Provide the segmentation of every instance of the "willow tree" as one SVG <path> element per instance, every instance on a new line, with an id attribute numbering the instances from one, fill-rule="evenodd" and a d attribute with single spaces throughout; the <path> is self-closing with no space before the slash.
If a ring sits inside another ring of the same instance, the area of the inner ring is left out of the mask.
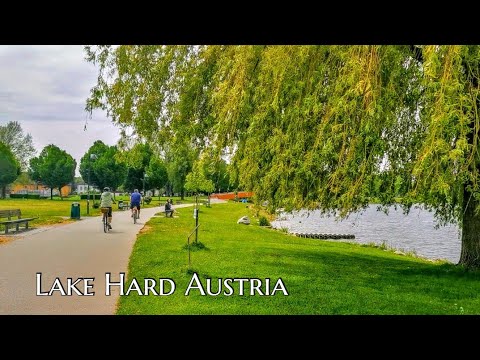
<path id="1" fill-rule="evenodd" d="M 375 196 L 385 207 L 398 202 L 407 210 L 416 203 L 434 211 L 440 223 L 457 222 L 462 228 L 461 264 L 469 268 L 480 268 L 479 113 L 480 46 L 397 46 L 152 46 L 86 47 L 87 60 L 98 65 L 99 81 L 93 88 L 86 107 L 88 111 L 98 108 L 105 108 L 116 124 L 135 129 L 135 135 L 160 144 L 167 144 L 172 136 L 182 136 L 198 149 L 209 147 L 218 152 L 231 151 L 232 181 L 255 192 L 257 201 L 267 200 L 273 208 L 334 210 L 342 216 L 367 206 Z"/>

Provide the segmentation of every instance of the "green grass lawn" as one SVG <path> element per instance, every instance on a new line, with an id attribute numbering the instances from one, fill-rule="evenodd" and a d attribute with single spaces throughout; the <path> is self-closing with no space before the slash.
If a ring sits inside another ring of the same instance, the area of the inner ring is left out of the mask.
<path id="1" fill-rule="evenodd" d="M 87 200 L 81 200 L 78 195 L 63 198 L 63 200 L 59 197 L 53 197 L 53 199 L 0 199 L 0 210 L 15 209 L 20 209 L 22 213 L 22 217 L 39 217 L 28 225 L 31 227 L 49 225 L 70 222 L 75 220 L 70 219 L 72 204 L 74 202 L 80 202 L 80 217 L 93 216 L 100 216 L 100 209 L 93 207 L 94 202 L 90 199 L 90 204 L 89 215 L 87 215 Z M 153 197 L 150 204 L 143 204 L 142 207 L 147 208 L 153 207 L 165 204 L 167 197 Z M 195 198 L 189 197 L 181 201 L 180 197 L 171 197 L 175 205 L 179 202 L 186 203 L 193 203 Z M 113 210 L 118 212 L 118 201 L 122 200 L 129 202 L 129 196 L 116 196 L 117 205 L 113 204 Z M 4 225 L 0 225 L 0 233 L 4 229 Z M 99 199 L 95 201 L 99 204 Z"/>
<path id="2" fill-rule="evenodd" d="M 170 296 L 140 296 L 135 292 L 120 297 L 117 313 L 122 314 L 310 314 L 480 314 L 480 273 L 467 271 L 448 263 L 434 263 L 417 258 L 399 255 L 375 247 L 331 241 L 298 238 L 281 232 L 259 226 L 252 210 L 243 204 L 213 204 L 211 208 L 201 207 L 199 219 L 199 241 L 207 248 L 191 252 L 191 270 L 188 266 L 188 251 L 184 248 L 189 233 L 194 229 L 195 223 L 192 207 L 178 209 L 179 218 L 154 217 L 150 220 L 136 241 L 130 260 L 127 287 L 134 276 L 143 287 L 143 278 L 171 278 L 176 284 L 176 291 Z M 238 284 L 233 285 L 235 292 L 232 296 L 201 296 L 199 290 L 191 290 L 188 296 L 184 294 L 192 277 L 192 271 L 197 272 L 206 291 L 206 279 L 211 279 L 213 293 L 218 290 L 217 279 L 234 278 L 271 278 L 271 287 L 280 277 L 288 291 L 287 297 L 280 290 L 273 296 L 250 295 L 248 283 L 244 296 L 238 294 Z M 253 222 L 249 226 L 237 224 L 237 219 L 248 214 Z"/>

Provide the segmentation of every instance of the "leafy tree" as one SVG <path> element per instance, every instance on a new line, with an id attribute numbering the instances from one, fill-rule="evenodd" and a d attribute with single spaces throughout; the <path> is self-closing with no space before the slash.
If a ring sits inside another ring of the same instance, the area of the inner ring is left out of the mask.
<path id="1" fill-rule="evenodd" d="M 214 185 L 214 191 L 223 192 L 229 191 L 231 187 L 229 174 L 228 165 L 226 161 L 220 157 L 216 156 L 214 152 L 213 152 L 208 149 L 204 155 L 201 160 L 203 168 L 203 172 L 206 178 L 212 181 Z"/>
<path id="2" fill-rule="evenodd" d="M 63 198 L 61 192 L 62 187 L 72 182 L 75 176 L 76 162 L 71 155 L 62 150 L 58 147 L 52 144 L 44 148 L 38 157 L 32 158 L 30 161 L 30 170 L 29 174 L 32 179 L 40 182 L 50 188 L 51 192 L 51 200 L 53 197 L 53 189 L 57 188 L 63 201 Z"/>
<path id="3" fill-rule="evenodd" d="M 101 155 L 97 157 L 93 164 L 93 172 L 97 181 L 97 185 L 101 190 L 106 186 L 110 187 L 114 191 L 123 183 L 126 176 L 124 163 L 123 164 L 117 160 L 116 155 L 118 151 L 116 146 L 109 146 Z"/>
<path id="4" fill-rule="evenodd" d="M 32 138 L 30 134 L 24 134 L 22 129 L 20 123 L 16 121 L 11 121 L 4 125 L 0 125 L 0 142 L 2 142 L 9 147 L 12 152 L 20 164 L 22 169 L 26 170 L 28 166 L 28 162 L 31 157 L 35 155 L 35 149 L 32 142 Z"/>
<path id="5" fill-rule="evenodd" d="M 108 146 L 98 139 L 89 149 L 85 155 L 81 158 L 80 167 L 80 172 L 83 178 L 88 182 L 88 177 L 89 169 L 90 167 L 90 185 L 96 185 L 100 190 L 107 186 L 111 188 L 114 192 L 123 183 L 126 176 L 126 170 L 125 166 L 119 158 L 118 154 L 119 152 L 116 146 Z"/>
<path id="6" fill-rule="evenodd" d="M 133 146 L 132 150 L 124 151 L 121 155 L 121 157 L 127 166 L 127 172 L 126 177 L 124 183 L 124 188 L 131 191 L 135 189 L 143 189 L 143 182 L 144 176 L 147 171 L 152 155 L 152 150 L 148 144 L 138 143 Z M 147 189 L 149 185 L 149 178 L 147 177 L 145 183 Z"/>
<path id="7" fill-rule="evenodd" d="M 26 185 L 30 185 L 33 182 L 29 175 L 28 171 L 26 172 L 21 172 L 17 178 L 14 182 L 14 184 Z"/>
<path id="8" fill-rule="evenodd" d="M 20 166 L 14 155 L 10 149 L 7 145 L 0 141 L 0 180 L 1 194 L 4 199 L 6 195 L 6 186 L 10 184 L 15 181 L 20 174 Z"/>
<path id="9" fill-rule="evenodd" d="M 171 183 L 173 192 L 180 193 L 182 201 L 185 198 L 185 186 L 187 174 L 191 171 L 196 154 L 195 150 L 184 143 L 174 143 L 171 148 L 170 147 L 166 153 L 166 158 L 168 178 L 170 183 Z"/>
<path id="10" fill-rule="evenodd" d="M 206 178 L 201 162 L 196 162 L 192 170 L 186 177 L 185 188 L 187 191 L 191 191 L 196 193 L 203 192 L 211 193 L 214 189 L 214 185 L 213 181 Z"/>
<path id="11" fill-rule="evenodd" d="M 126 177 L 123 186 L 125 190 L 131 192 L 135 189 L 139 189 L 141 192 L 143 188 L 143 179 L 145 172 L 143 169 L 137 169 L 130 167 L 128 167 Z"/>
<path id="12" fill-rule="evenodd" d="M 163 160 L 157 157 L 152 156 L 146 172 L 147 176 L 148 182 L 149 187 L 160 189 L 159 193 L 163 189 L 165 189 L 168 181 L 168 176 L 167 169 Z"/>
<path id="13" fill-rule="evenodd" d="M 385 207 L 399 202 L 407 212 L 416 203 L 434 211 L 439 223 L 458 222 L 462 230 L 461 264 L 469 268 L 480 268 L 480 162 L 479 157 L 480 45 L 432 45 L 424 46 L 402 45 L 388 46 L 373 45 L 368 46 L 154 46 L 86 47 L 87 60 L 99 65 L 99 78 L 87 102 L 87 111 L 102 106 L 118 125 L 133 128 L 139 138 L 167 145 L 176 136 L 188 139 L 195 149 L 211 146 L 216 152 L 231 151 L 231 178 L 241 186 L 255 192 L 257 201 L 268 200 L 272 208 L 334 210 L 342 216 L 367 206 L 376 197 Z"/>
<path id="14" fill-rule="evenodd" d="M 97 160 L 105 154 L 108 150 L 108 146 L 101 141 L 97 139 L 80 160 L 79 172 L 86 183 L 90 178 L 90 185 L 95 185 L 100 188 L 101 188 L 100 180 L 97 176 L 94 170 L 94 166 Z"/>

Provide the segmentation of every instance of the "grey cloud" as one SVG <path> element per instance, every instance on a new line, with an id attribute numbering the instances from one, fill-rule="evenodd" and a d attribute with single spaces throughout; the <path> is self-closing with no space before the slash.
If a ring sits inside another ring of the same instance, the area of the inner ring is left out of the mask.
<path id="1" fill-rule="evenodd" d="M 88 131 L 82 131 L 88 114 L 84 111 L 86 99 L 92 86 L 96 83 L 97 71 L 94 66 L 84 60 L 83 46 L 2 46 L 0 48 L 0 124 L 4 124 L 9 121 L 19 121 L 24 131 L 31 134 L 38 153 L 47 145 L 52 143 L 62 148 L 72 155 L 78 162 L 95 140 L 99 139 L 110 145 L 115 144 L 119 137 L 119 131 L 106 116 L 103 112 L 94 112 L 93 118 L 88 121 Z"/>

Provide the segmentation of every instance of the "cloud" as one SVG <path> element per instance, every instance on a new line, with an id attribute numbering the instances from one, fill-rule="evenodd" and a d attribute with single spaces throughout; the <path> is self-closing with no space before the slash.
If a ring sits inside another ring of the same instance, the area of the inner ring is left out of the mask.
<path id="1" fill-rule="evenodd" d="M 88 121 L 87 131 L 83 131 L 87 114 L 84 110 L 86 99 L 92 86 L 96 85 L 97 70 L 91 63 L 87 63 L 84 59 L 83 46 L 74 45 L 36 46 L 20 45 L 22 46 L 0 46 L 0 124 L 3 125 L 10 121 L 17 121 L 21 124 L 23 131 L 31 134 L 38 153 L 47 145 L 54 144 L 71 154 L 78 162 L 95 140 L 101 140 L 107 144 L 112 145 L 116 143 L 119 138 L 119 131 L 106 116 L 102 111 L 94 112 L 92 119 Z"/>

